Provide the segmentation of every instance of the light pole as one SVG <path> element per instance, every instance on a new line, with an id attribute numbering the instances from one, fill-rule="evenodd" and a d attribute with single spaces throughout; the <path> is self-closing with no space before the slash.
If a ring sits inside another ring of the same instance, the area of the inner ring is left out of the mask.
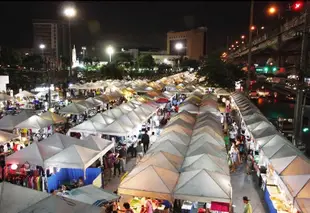
<path id="1" fill-rule="evenodd" d="M 180 68 L 180 53 L 181 51 L 184 47 L 182 43 L 179 42 L 175 44 L 175 48 L 177 51 L 179 57 L 178 62 L 178 68 Z"/>
<path id="2" fill-rule="evenodd" d="M 106 50 L 106 52 L 109 56 L 109 60 L 110 64 L 112 60 L 112 56 L 114 53 L 115 52 L 113 47 L 112 46 L 108 46 Z"/>
<path id="3" fill-rule="evenodd" d="M 44 68 L 45 66 L 48 77 L 48 87 L 49 85 L 48 92 L 48 107 L 50 110 L 51 106 L 51 92 L 50 88 L 51 86 L 51 82 L 50 71 L 48 70 L 49 66 L 48 68 L 48 63 L 46 59 L 45 58 L 44 53 L 44 49 L 47 47 L 43 44 L 40 44 L 39 47 L 40 48 L 42 52 L 43 66 Z"/>
<path id="4" fill-rule="evenodd" d="M 64 14 L 68 19 L 68 32 L 69 54 L 69 77 L 73 76 L 72 75 L 72 55 L 71 38 L 71 19 L 76 16 L 76 9 L 73 7 L 68 7 L 64 9 Z"/>

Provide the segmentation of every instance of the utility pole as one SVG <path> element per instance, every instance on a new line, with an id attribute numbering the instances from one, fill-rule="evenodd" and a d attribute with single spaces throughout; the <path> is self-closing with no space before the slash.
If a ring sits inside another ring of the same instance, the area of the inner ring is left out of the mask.
<path id="1" fill-rule="evenodd" d="M 246 89 L 247 93 L 250 89 L 251 73 L 252 55 L 252 38 L 253 34 L 252 29 L 251 29 L 253 25 L 254 7 L 254 0 L 251 0 L 250 13 L 250 19 L 249 24 L 250 22 L 249 29 L 249 35 L 248 58 L 247 70 L 248 70 L 247 76 Z"/>
<path id="2" fill-rule="evenodd" d="M 295 146 L 299 144 L 301 140 L 301 130 L 303 123 L 303 115 L 302 111 L 303 105 L 303 98 L 305 94 L 304 89 L 304 77 L 307 70 L 308 64 L 308 5 L 306 0 L 306 2 L 304 12 L 305 19 L 302 38 L 301 52 L 300 63 L 298 73 L 299 80 L 298 84 L 298 88 L 296 101 L 294 113 L 294 134 L 293 143 Z"/>

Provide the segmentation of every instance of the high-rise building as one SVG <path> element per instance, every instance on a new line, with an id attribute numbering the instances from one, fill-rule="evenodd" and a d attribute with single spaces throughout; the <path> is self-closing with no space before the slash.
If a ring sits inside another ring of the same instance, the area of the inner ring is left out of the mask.
<path id="1" fill-rule="evenodd" d="M 42 53 L 39 47 L 40 43 L 45 45 L 44 53 L 45 57 L 47 57 L 54 62 L 59 65 L 61 59 L 64 57 L 68 59 L 69 55 L 68 32 L 68 28 L 67 24 L 59 21 L 51 20 L 33 20 L 33 42 L 34 52 L 40 54 Z"/>
<path id="2" fill-rule="evenodd" d="M 207 28 L 203 27 L 199 27 L 201 28 L 193 29 L 188 31 L 176 32 L 168 32 L 167 35 L 167 53 L 171 55 L 179 55 L 186 56 L 191 59 L 199 60 L 203 57 L 207 55 Z M 179 44 L 177 43 L 181 43 L 182 48 L 178 49 L 176 48 L 176 44 Z"/>

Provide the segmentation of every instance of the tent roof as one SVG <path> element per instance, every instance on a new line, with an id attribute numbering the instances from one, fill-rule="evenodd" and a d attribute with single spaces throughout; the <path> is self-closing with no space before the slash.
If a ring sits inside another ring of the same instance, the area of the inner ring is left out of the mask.
<path id="1" fill-rule="evenodd" d="M 278 133 L 279 134 L 267 136 L 266 137 L 258 138 L 256 140 L 258 144 L 262 147 L 268 147 L 276 145 L 284 144 L 287 143 L 287 139 L 283 137 L 283 136 Z"/>
<path id="2" fill-rule="evenodd" d="M 190 143 L 191 145 L 195 145 L 197 142 L 197 146 L 199 144 L 210 143 L 217 146 L 221 146 L 224 147 L 225 145 L 225 143 L 223 139 L 219 136 L 215 136 L 215 134 L 212 135 L 207 132 L 204 133 L 200 134 L 199 134 L 193 137 Z"/>
<path id="3" fill-rule="evenodd" d="M 9 115 L 5 116 L 1 119 L 0 120 L 0 129 L 5 130 L 7 130 L 12 131 L 15 127 L 18 124 L 27 119 L 33 115 L 34 115 L 34 111 L 30 110 L 23 110 L 23 111 L 16 115 Z"/>
<path id="4" fill-rule="evenodd" d="M 0 130 L 0 144 L 3 143 L 9 142 L 11 140 L 18 137 L 20 136 L 14 134 L 3 131 Z"/>
<path id="5" fill-rule="evenodd" d="M 90 102 L 85 100 L 80 100 L 82 101 L 79 101 L 75 104 L 88 108 L 86 109 L 91 109 L 97 106 L 95 106 L 95 105 Z"/>
<path id="6" fill-rule="evenodd" d="M 304 159 L 300 156 L 289 156 L 291 157 L 280 158 L 271 160 L 271 163 L 274 169 L 279 175 L 283 176 L 302 175 L 310 174 L 310 165 L 309 160 L 305 159 Z"/>
<path id="7" fill-rule="evenodd" d="M 186 157 L 183 163 L 182 167 L 182 171 L 189 171 L 203 169 L 213 172 L 217 172 L 223 174 L 229 175 L 229 168 L 227 162 L 227 160 L 223 159 L 207 154 L 200 154 L 202 155 L 197 155 L 189 157 Z"/>
<path id="8" fill-rule="evenodd" d="M 287 157 L 291 156 L 302 155 L 302 153 L 294 147 L 291 145 L 289 143 L 279 144 L 281 143 L 271 146 L 264 147 L 262 148 L 264 155 L 270 159 L 270 160 L 273 159 Z"/>
<path id="9" fill-rule="evenodd" d="M 180 118 L 176 118 L 178 119 L 174 119 L 174 120 L 169 122 L 167 126 L 165 126 L 166 128 L 173 125 L 179 125 L 183 126 L 187 128 L 192 128 L 193 125 L 188 122 L 187 122 L 184 120 Z"/>
<path id="10" fill-rule="evenodd" d="M 69 196 L 68 197 L 74 200 L 92 205 L 95 205 L 100 203 L 102 203 L 97 201 L 111 201 L 116 200 L 120 197 L 119 196 L 113 193 L 97 187 L 93 185 L 88 185 L 86 186 L 80 187 L 72 190 L 69 192 Z"/>
<path id="11" fill-rule="evenodd" d="M 79 105 L 75 103 L 72 103 L 67 106 L 59 110 L 61 111 L 58 112 L 65 114 L 76 114 L 78 115 L 83 113 L 88 110 L 87 109 L 87 108 L 81 105 Z"/>
<path id="12" fill-rule="evenodd" d="M 165 152 L 181 157 L 184 157 L 186 153 L 187 149 L 187 146 L 176 142 L 171 141 L 167 140 L 169 141 L 162 142 L 157 144 L 157 146 L 153 146 L 148 152 L 149 153 L 154 153 L 162 151 Z"/>
<path id="13" fill-rule="evenodd" d="M 53 156 L 61 151 L 61 149 L 56 147 L 52 147 L 46 146 L 40 143 L 34 143 L 30 145 L 19 151 L 12 154 L 7 157 L 6 158 L 6 164 L 23 164 L 27 162 L 31 164 L 42 166 L 44 165 L 44 160 L 48 159 L 48 158 Z"/>
<path id="14" fill-rule="evenodd" d="M 85 100 L 85 101 L 91 103 L 92 105 L 97 107 L 98 106 L 102 106 L 103 105 L 103 101 L 90 97 Z"/>
<path id="15" fill-rule="evenodd" d="M 182 133 L 184 135 L 190 136 L 192 134 L 192 130 L 191 128 L 187 128 L 181 125 L 177 124 L 173 124 L 165 128 L 162 132 L 164 133 L 168 133 L 172 131 L 179 132 L 177 133 Z"/>
<path id="16" fill-rule="evenodd" d="M 113 122 L 115 119 L 108 116 L 104 114 L 100 113 L 96 114 L 94 117 L 90 118 L 91 121 L 106 125 L 107 125 Z"/>
<path id="17" fill-rule="evenodd" d="M 76 145 L 71 145 L 71 146 L 65 149 L 53 156 L 48 159 L 44 162 L 44 167 L 48 167 L 51 166 L 59 168 L 76 168 L 85 169 L 88 164 L 97 156 L 99 152 L 91 149 Z"/>
<path id="18" fill-rule="evenodd" d="M 276 129 L 272 128 L 268 128 L 264 129 L 261 129 L 252 131 L 252 134 L 255 139 L 259 139 L 258 138 L 270 136 L 278 134 L 278 131 Z"/>
<path id="19" fill-rule="evenodd" d="M 114 119 L 116 119 L 120 117 L 120 116 L 124 114 L 124 112 L 119 108 L 115 108 L 108 110 L 102 113 L 104 115 L 106 115 Z"/>
<path id="20" fill-rule="evenodd" d="M 171 122 L 178 119 L 184 120 L 185 122 L 193 124 L 196 122 L 196 118 L 195 120 L 196 116 L 195 115 L 190 113 L 187 111 L 183 111 L 171 117 L 170 122 Z"/>
<path id="21" fill-rule="evenodd" d="M 133 129 L 132 127 L 127 126 L 120 121 L 116 120 L 107 126 L 103 128 L 104 129 L 100 132 L 103 134 L 110 135 L 125 136 L 129 134 Z"/>
<path id="22" fill-rule="evenodd" d="M 11 100 L 14 98 L 6 94 L 0 93 L 0 101 L 4 101 Z"/>
<path id="23" fill-rule="evenodd" d="M 208 154 L 221 158 L 225 158 L 225 160 L 227 155 L 226 152 L 223 150 L 226 148 L 218 146 L 217 146 L 210 143 L 198 144 L 197 142 L 197 145 L 193 144 L 194 145 L 189 146 L 186 156 L 191 156 L 203 154 Z"/>
<path id="24" fill-rule="evenodd" d="M 151 153 L 148 154 L 142 158 L 140 162 L 136 168 L 140 168 L 140 170 L 150 165 L 156 166 L 160 168 L 164 168 L 165 169 L 176 172 L 180 172 L 180 169 L 184 158 L 176 155 L 171 154 L 167 152 L 159 151 L 161 152 Z"/>
<path id="25" fill-rule="evenodd" d="M 52 121 L 54 123 L 52 124 L 65 123 L 67 121 L 66 118 L 63 117 L 55 113 L 48 111 L 46 112 L 41 115 L 40 114 L 40 118 L 42 118 L 46 120 Z"/>
<path id="26" fill-rule="evenodd" d="M 85 133 L 94 134 L 103 131 L 106 125 L 100 123 L 94 122 L 90 120 L 87 120 L 82 123 L 77 125 L 77 126 L 72 127 L 69 131 L 72 132 L 87 132 Z"/>
<path id="27" fill-rule="evenodd" d="M 274 128 L 274 127 L 270 122 L 266 121 L 259 121 L 250 125 L 248 125 L 249 130 L 252 131 L 263 129 L 270 128 Z"/>
<path id="28" fill-rule="evenodd" d="M 117 121 L 131 128 L 135 128 L 136 126 L 141 125 L 141 122 L 138 120 L 139 121 L 135 120 L 131 120 L 127 114 L 124 114 L 118 118 Z"/>
<path id="29" fill-rule="evenodd" d="M 114 143 L 112 141 L 101 138 L 97 136 L 88 135 L 90 136 L 87 137 L 83 139 L 89 142 L 89 146 L 86 147 L 88 148 L 100 151 L 104 150 L 108 151 L 114 147 Z"/>
<path id="30" fill-rule="evenodd" d="M 46 198 L 29 207 L 28 208 L 21 211 L 18 213 L 32 213 L 36 212 L 45 213 L 58 213 L 62 212 L 69 213 L 101 213 L 102 209 L 98 207 L 84 203 L 65 197 L 59 196 L 50 196 Z"/>
<path id="31" fill-rule="evenodd" d="M 301 212 L 305 213 L 309 213 L 310 211 L 310 198 L 299 198 L 295 199 L 295 205 L 297 205 L 301 211 Z"/>
<path id="32" fill-rule="evenodd" d="M 13 184 L 7 182 L 3 182 L 1 183 L 0 184 L 0 208 L 2 213 L 15 213 L 19 212 L 28 207 L 49 196 L 49 194 L 47 193 L 31 189 Z"/>
<path id="33" fill-rule="evenodd" d="M 15 95 L 17 97 L 35 97 L 35 95 L 25 90 L 22 91 Z"/>
<path id="34" fill-rule="evenodd" d="M 46 120 L 42 118 L 37 115 L 34 115 L 29 118 L 15 126 L 17 128 L 22 129 L 20 128 L 35 129 L 40 129 L 45 128 L 53 124 L 54 123 L 50 120 Z"/>
<path id="35" fill-rule="evenodd" d="M 122 181 L 117 191 L 121 194 L 125 194 L 129 195 L 138 196 L 155 197 L 159 199 L 163 199 L 172 200 L 172 192 L 177 182 L 180 173 L 175 172 L 162 168 L 150 165 L 137 173 L 135 170 L 136 168 L 130 172 L 126 178 Z"/>
<path id="36" fill-rule="evenodd" d="M 186 103 L 185 101 L 185 103 L 180 105 L 179 111 L 187 111 L 191 113 L 198 113 L 199 111 L 199 107 L 198 107 L 195 105 L 188 102 Z"/>
<path id="37" fill-rule="evenodd" d="M 230 178 L 228 175 L 224 175 L 219 173 L 211 172 L 203 169 L 201 170 L 195 170 L 181 173 L 177 184 L 175 189 L 174 196 L 177 199 L 194 201 L 205 202 L 215 201 L 226 202 L 230 202 L 231 196 L 231 189 Z"/>
<path id="38" fill-rule="evenodd" d="M 174 141 L 179 143 L 183 143 L 184 145 L 188 145 L 190 141 L 190 137 L 189 136 L 181 135 L 183 134 L 176 132 L 172 131 L 166 134 L 161 134 L 159 138 L 157 138 L 156 142 L 166 141 L 167 140 Z"/>
<path id="39" fill-rule="evenodd" d="M 289 191 L 292 196 L 293 197 L 295 198 L 299 193 L 307 184 L 308 182 L 310 186 L 310 174 L 306 174 L 308 175 L 303 175 L 285 176 L 281 176 L 281 178 L 285 184 Z M 309 191 L 309 197 L 307 198 L 310 198 L 310 193 Z"/>

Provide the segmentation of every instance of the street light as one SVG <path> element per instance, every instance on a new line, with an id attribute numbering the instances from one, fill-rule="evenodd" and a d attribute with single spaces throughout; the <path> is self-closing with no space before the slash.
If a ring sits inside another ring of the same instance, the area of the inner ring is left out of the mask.
<path id="1" fill-rule="evenodd" d="M 235 43 L 238 44 L 240 42 L 236 41 Z"/>
<path id="2" fill-rule="evenodd" d="M 49 84 L 48 95 L 48 106 L 50 110 L 51 107 L 51 89 L 50 91 L 51 84 L 51 80 L 50 73 L 48 69 L 48 63 L 46 59 L 45 61 L 44 54 L 44 49 L 46 48 L 45 44 L 40 44 L 39 47 L 40 48 L 42 52 L 43 68 L 46 67 L 46 71 L 48 75 L 48 84 L 49 82 L 48 86 Z"/>
<path id="3" fill-rule="evenodd" d="M 278 9 L 274 6 L 272 6 L 268 8 L 268 12 L 270 15 L 274 15 L 274 14 L 278 13 Z"/>
<path id="4" fill-rule="evenodd" d="M 42 59 L 44 56 L 44 50 L 46 46 L 44 44 L 40 44 L 39 47 L 41 49 L 42 53 Z"/>
<path id="5" fill-rule="evenodd" d="M 76 9 L 73 7 L 66 7 L 64 10 L 64 14 L 68 19 L 68 28 L 69 44 L 69 64 L 70 62 L 69 71 L 69 76 L 73 75 L 72 74 L 72 55 L 71 38 L 71 19 L 76 16 Z"/>
<path id="6" fill-rule="evenodd" d="M 241 39 L 245 39 L 245 35 L 243 35 L 242 34 Z"/>
<path id="7" fill-rule="evenodd" d="M 183 44 L 181 43 L 176 43 L 175 47 L 178 52 L 178 54 L 180 50 L 183 49 Z"/>
<path id="8" fill-rule="evenodd" d="M 114 54 L 114 48 L 112 46 L 108 46 L 106 50 L 106 51 L 109 56 L 109 62 L 113 61 L 112 60 L 112 54 Z"/>
<path id="9" fill-rule="evenodd" d="M 263 27 L 262 25 L 261 30 L 264 30 L 264 26 Z"/>

